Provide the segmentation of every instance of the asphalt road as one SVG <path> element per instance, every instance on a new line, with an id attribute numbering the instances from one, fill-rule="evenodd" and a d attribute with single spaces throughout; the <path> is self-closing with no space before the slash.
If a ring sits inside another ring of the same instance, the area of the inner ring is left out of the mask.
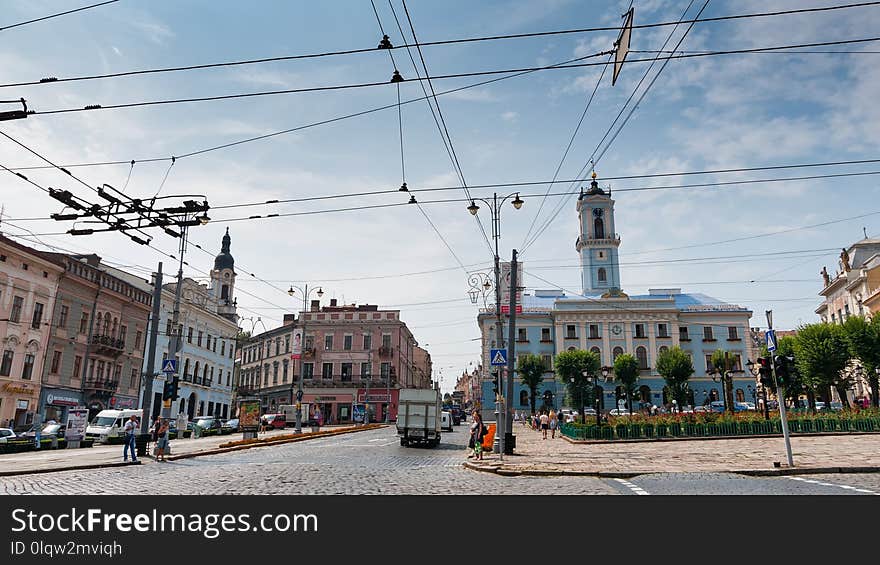
<path id="1" fill-rule="evenodd" d="M 0 493 L 11 494 L 410 494 L 516 494 L 531 495 L 562 494 L 677 495 L 726 494 L 857 495 L 880 494 L 880 474 L 848 474 L 758 478 L 719 473 L 691 474 L 654 474 L 623 480 L 582 477 L 507 477 L 467 470 L 462 465 L 466 457 L 467 428 L 466 423 L 443 435 L 438 448 L 401 448 L 393 427 L 277 446 L 181 460 L 160 464 L 151 461 L 139 466 L 25 475 L 0 478 Z"/>

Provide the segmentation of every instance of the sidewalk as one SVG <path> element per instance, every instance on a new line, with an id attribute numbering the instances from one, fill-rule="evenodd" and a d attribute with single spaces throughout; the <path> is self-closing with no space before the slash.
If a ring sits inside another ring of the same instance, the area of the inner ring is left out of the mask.
<path id="1" fill-rule="evenodd" d="M 123 445 L 99 445 L 90 448 L 43 450 L 0 455 L 0 476 L 82 469 L 131 465 L 122 461 Z M 211 436 L 195 439 L 179 439 L 170 441 L 173 454 L 169 459 L 183 458 L 212 453 L 219 449 L 219 445 L 242 439 L 241 432 L 227 435 Z M 293 428 L 287 428 L 258 433 L 260 439 L 293 434 Z M 142 463 L 151 464 L 155 462 L 152 454 L 153 442 L 148 445 L 148 456 L 139 459 Z M 353 427 L 349 425 L 330 425 L 321 427 L 321 431 L 344 430 Z"/>
<path id="2" fill-rule="evenodd" d="M 763 438 L 741 438 L 702 440 L 670 440 L 634 443 L 576 443 L 560 438 L 541 440 L 541 433 L 521 426 L 516 426 L 514 432 L 516 436 L 515 454 L 500 461 L 498 454 L 484 454 L 484 461 L 468 459 L 465 465 L 470 469 L 508 475 L 592 475 L 624 478 L 646 473 L 703 472 L 730 472 L 759 475 L 829 472 L 880 472 L 880 434 L 811 436 L 793 436 L 791 442 L 795 468 L 788 467 L 783 437 Z M 773 462 L 780 462 L 780 467 L 775 467 Z"/>

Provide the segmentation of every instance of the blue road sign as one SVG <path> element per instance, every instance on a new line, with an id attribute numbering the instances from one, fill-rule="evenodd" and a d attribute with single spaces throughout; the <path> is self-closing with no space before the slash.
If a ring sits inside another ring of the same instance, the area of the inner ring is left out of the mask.
<path id="1" fill-rule="evenodd" d="M 772 352 L 776 351 L 777 347 L 777 342 L 776 337 L 775 330 L 769 330 L 765 332 L 765 337 L 768 351 Z"/>
<path id="2" fill-rule="evenodd" d="M 162 364 L 162 372 L 167 373 L 173 374 L 177 373 L 177 359 L 165 359 Z"/>
<path id="3" fill-rule="evenodd" d="M 505 366 L 508 364 L 507 355 L 507 349 L 490 349 L 490 362 L 491 366 Z"/>

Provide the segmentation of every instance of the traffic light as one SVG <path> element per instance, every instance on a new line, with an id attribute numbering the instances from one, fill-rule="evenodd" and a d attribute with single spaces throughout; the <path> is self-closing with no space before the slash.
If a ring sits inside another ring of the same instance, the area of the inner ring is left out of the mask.
<path id="1" fill-rule="evenodd" d="M 759 367 L 759 377 L 762 384 L 766 389 L 772 389 L 772 375 L 770 363 L 770 359 L 767 357 L 759 357 L 757 360 Z"/>
<path id="2" fill-rule="evenodd" d="M 165 381 L 163 389 L 163 393 L 162 397 L 163 401 L 168 400 L 178 400 L 179 381 L 178 377 L 175 376 Z"/>
<path id="3" fill-rule="evenodd" d="M 496 373 L 493 373 L 494 380 L 493 381 L 493 392 L 496 398 L 497 398 L 500 393 L 499 372 L 494 372 Z"/>
<path id="4" fill-rule="evenodd" d="M 787 386 L 790 379 L 790 373 L 788 363 L 789 359 L 784 356 L 778 355 L 773 358 L 776 374 L 777 382 L 779 386 Z"/>

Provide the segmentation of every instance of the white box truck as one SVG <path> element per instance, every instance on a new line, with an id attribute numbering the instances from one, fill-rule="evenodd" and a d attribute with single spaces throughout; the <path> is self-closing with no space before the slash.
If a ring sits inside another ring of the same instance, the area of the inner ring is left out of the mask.
<path id="1" fill-rule="evenodd" d="M 424 443 L 432 447 L 436 446 L 440 443 L 441 420 L 441 395 L 438 389 L 400 389 L 399 394 L 398 413 L 396 425 L 401 446 L 406 447 L 415 443 Z"/>

